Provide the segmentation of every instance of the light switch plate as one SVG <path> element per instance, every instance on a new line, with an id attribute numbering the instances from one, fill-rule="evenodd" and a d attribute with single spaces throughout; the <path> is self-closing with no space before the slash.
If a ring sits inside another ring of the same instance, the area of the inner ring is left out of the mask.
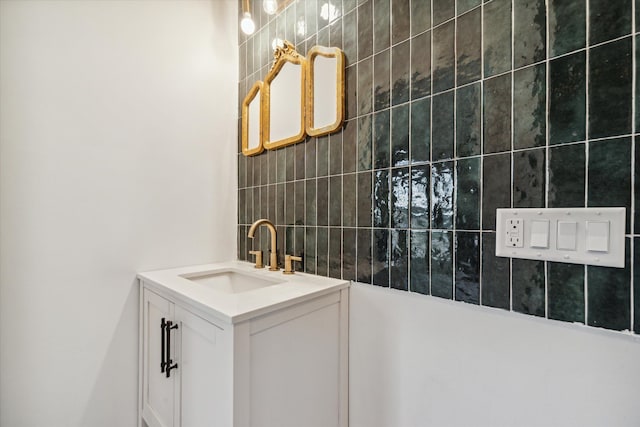
<path id="1" fill-rule="evenodd" d="M 496 256 L 592 265 L 624 268 L 625 264 L 625 208 L 515 208 L 513 209 L 497 209 L 496 228 Z M 593 224 L 609 223 L 608 249 L 601 251 L 587 250 L 595 241 L 599 242 L 597 248 L 602 248 L 601 226 L 597 228 L 597 236 L 593 235 Z M 522 240 L 518 246 L 509 245 L 510 238 L 507 233 L 511 225 L 517 220 L 521 220 Z M 566 233 L 568 223 L 575 223 L 575 250 L 569 249 L 566 243 L 566 235 L 559 239 L 559 223 L 563 223 L 561 229 Z M 535 230 L 540 230 L 541 221 L 549 221 L 548 247 L 540 243 L 541 235 Z M 588 234 L 588 222 L 592 225 L 592 234 Z"/>

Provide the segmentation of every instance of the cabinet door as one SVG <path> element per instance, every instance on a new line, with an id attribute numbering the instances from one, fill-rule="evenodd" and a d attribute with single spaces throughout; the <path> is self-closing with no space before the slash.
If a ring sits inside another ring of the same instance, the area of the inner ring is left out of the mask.
<path id="1" fill-rule="evenodd" d="M 177 376 L 180 386 L 180 427 L 195 427 L 232 426 L 231 412 L 232 392 L 230 385 L 230 361 L 231 348 L 226 352 L 225 337 L 221 328 L 199 317 L 176 305 L 175 310 L 175 318 L 179 325 L 179 345 L 176 349 L 178 365 Z"/>
<path id="2" fill-rule="evenodd" d="M 143 295 L 143 370 L 142 415 L 149 427 L 173 427 L 175 412 L 174 397 L 175 371 L 171 371 L 171 375 L 168 379 L 161 366 L 165 352 L 164 331 L 161 326 L 162 319 L 171 320 L 173 316 L 173 303 L 144 288 Z"/>

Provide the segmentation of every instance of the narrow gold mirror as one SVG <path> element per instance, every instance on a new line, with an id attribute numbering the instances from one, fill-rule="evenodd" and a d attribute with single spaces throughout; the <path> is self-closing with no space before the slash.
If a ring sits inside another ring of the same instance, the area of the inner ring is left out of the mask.
<path id="1" fill-rule="evenodd" d="M 313 136 L 328 134 L 337 130 L 341 127 L 344 120 L 344 56 L 341 49 L 315 46 L 307 54 L 307 84 L 306 131 L 308 135 Z"/>
<path id="2" fill-rule="evenodd" d="M 305 103 L 305 86 L 306 60 L 296 52 L 291 43 L 284 41 L 282 47 L 278 47 L 274 55 L 276 59 L 272 68 L 266 76 L 263 87 L 262 110 L 262 138 L 263 146 L 267 149 L 274 149 L 297 143 L 305 138 L 305 123 L 304 119 Z"/>
<path id="3" fill-rule="evenodd" d="M 263 83 L 258 80 L 252 87 L 245 98 L 242 105 L 242 151 L 245 156 L 250 156 L 260 154 L 263 150 L 261 126 L 261 104 Z"/>

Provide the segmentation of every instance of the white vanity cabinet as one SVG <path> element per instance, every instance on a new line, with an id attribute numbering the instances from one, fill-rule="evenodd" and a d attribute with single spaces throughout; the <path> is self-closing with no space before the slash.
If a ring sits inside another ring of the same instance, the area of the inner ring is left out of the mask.
<path id="1" fill-rule="evenodd" d="M 346 427 L 348 423 L 348 282 L 298 274 L 268 288 L 233 294 L 219 293 L 183 279 L 192 270 L 211 270 L 220 266 L 212 265 L 140 274 L 141 307 L 140 336 L 140 427 Z M 270 278 L 283 275 L 265 270 L 258 273 Z M 232 263 L 234 269 L 248 269 L 246 263 Z M 174 275 L 182 280 L 169 280 Z"/>

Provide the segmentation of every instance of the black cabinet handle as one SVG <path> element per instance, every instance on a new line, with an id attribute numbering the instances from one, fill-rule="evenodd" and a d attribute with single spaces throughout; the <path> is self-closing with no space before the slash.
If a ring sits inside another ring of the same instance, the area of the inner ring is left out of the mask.
<path id="1" fill-rule="evenodd" d="M 171 342 L 171 329 L 177 329 L 178 325 L 173 323 L 172 321 L 166 321 L 164 329 L 166 334 L 165 359 L 166 360 L 165 365 L 165 369 L 166 377 L 169 378 L 170 376 L 170 371 L 179 367 L 177 363 L 174 364 L 170 354 Z"/>
<path id="2" fill-rule="evenodd" d="M 165 329 L 166 325 L 165 318 L 162 318 L 160 327 L 161 329 L 161 364 L 160 362 L 161 373 L 164 373 L 166 364 L 165 357 Z"/>

